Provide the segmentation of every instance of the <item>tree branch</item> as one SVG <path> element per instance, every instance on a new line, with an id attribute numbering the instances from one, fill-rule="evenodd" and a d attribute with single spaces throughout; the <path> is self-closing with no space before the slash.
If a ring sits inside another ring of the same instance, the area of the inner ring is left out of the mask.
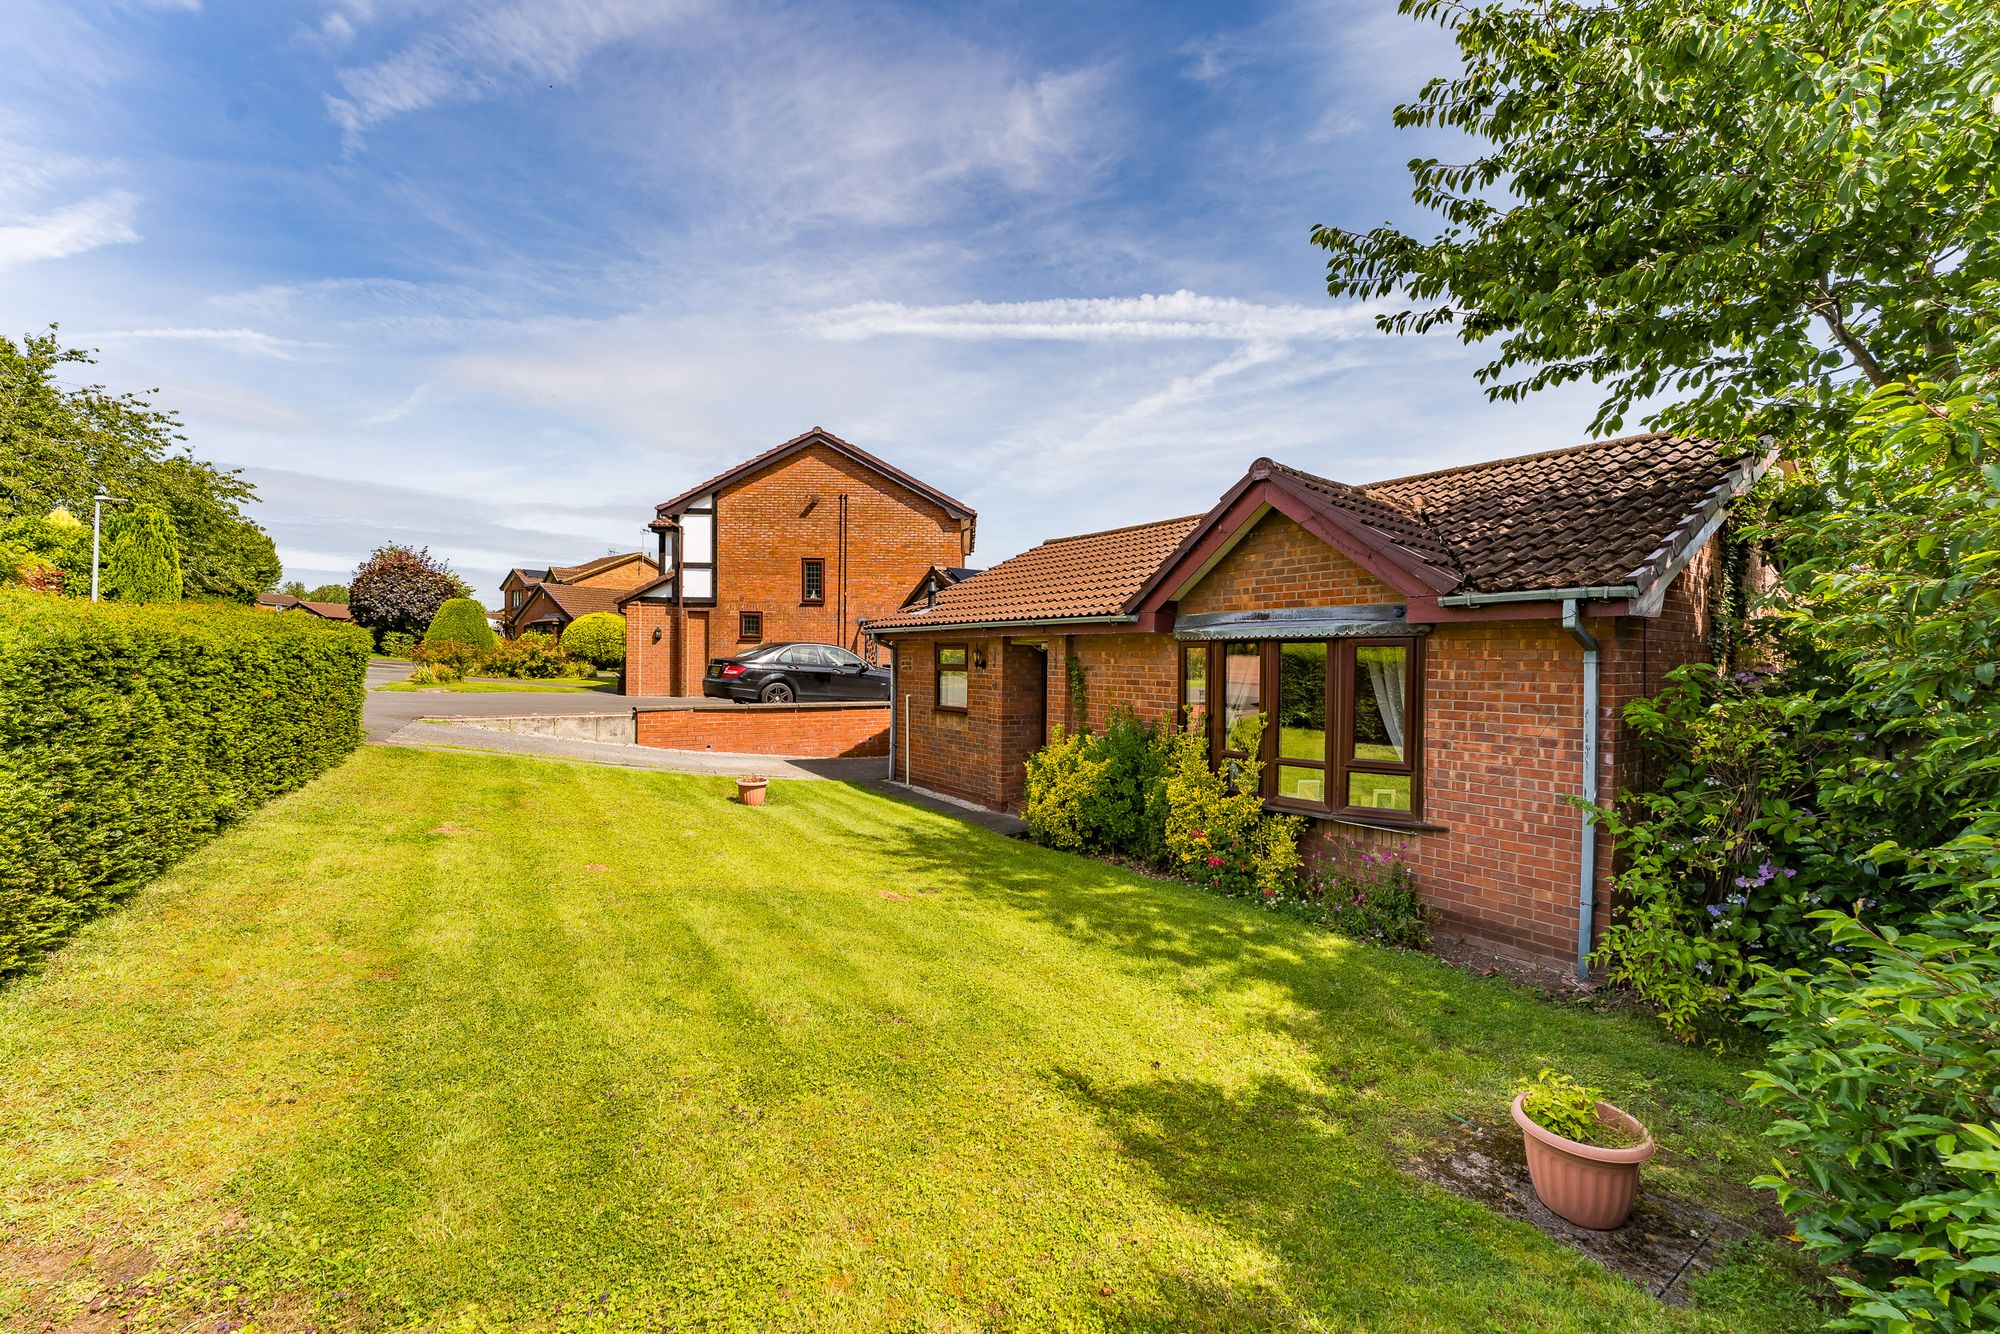
<path id="1" fill-rule="evenodd" d="M 1890 378 L 1870 351 L 1847 327 L 1840 313 L 1840 305 L 1835 299 L 1826 280 L 1821 278 L 1819 285 L 1821 300 L 1810 307 L 1820 316 L 1834 338 L 1853 358 L 1873 387 L 1880 388 L 1890 382 Z"/>

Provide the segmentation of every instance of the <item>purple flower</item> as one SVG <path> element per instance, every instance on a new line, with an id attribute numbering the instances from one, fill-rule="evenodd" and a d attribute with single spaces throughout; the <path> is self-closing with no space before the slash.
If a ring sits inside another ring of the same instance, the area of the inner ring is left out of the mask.
<path id="1" fill-rule="evenodd" d="M 1707 913 L 1712 917 L 1720 917 L 1723 913 L 1725 908 L 1720 904 L 1711 904 L 1707 906 Z"/>

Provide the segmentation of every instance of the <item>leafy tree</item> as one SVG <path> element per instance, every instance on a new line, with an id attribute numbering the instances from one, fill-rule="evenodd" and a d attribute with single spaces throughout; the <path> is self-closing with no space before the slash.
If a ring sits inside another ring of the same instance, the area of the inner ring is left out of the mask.
<path id="1" fill-rule="evenodd" d="M 626 624 L 624 616 L 610 612 L 595 612 L 579 617 L 563 629 L 560 639 L 561 645 L 565 651 L 600 668 L 619 666 L 624 661 Z"/>
<path id="2" fill-rule="evenodd" d="M 278 592 L 307 601 L 346 605 L 350 599 L 347 585 L 334 583 L 308 588 L 301 580 L 290 580 L 279 587 Z"/>
<path id="3" fill-rule="evenodd" d="M 354 621 L 380 635 L 394 631 L 419 636 L 426 632 L 439 609 L 449 598 L 466 596 L 469 591 L 444 560 L 431 555 L 427 548 L 415 549 L 393 543 L 375 550 L 349 580 L 349 604 Z"/>
<path id="4" fill-rule="evenodd" d="M 463 597 L 452 597 L 443 602 L 429 624 L 423 642 L 427 646 L 455 643 L 483 653 L 493 648 L 497 638 L 487 621 L 484 609 L 477 601 Z"/>
<path id="5" fill-rule="evenodd" d="M 103 590 L 110 596 L 129 602 L 154 602 L 177 601 L 184 595 L 183 579 L 177 539 L 172 522 L 164 510 L 154 505 L 141 505 L 115 519 L 102 573 Z"/>
<path id="6" fill-rule="evenodd" d="M 0 521 L 0 582 L 14 580 L 48 591 L 84 596 L 88 589 L 91 535 L 87 526 L 59 508 L 42 517 L 22 517 Z"/>
<path id="7" fill-rule="evenodd" d="M 1451 29 L 1463 64 L 1457 76 L 1434 79 L 1395 113 L 1396 124 L 1460 132 L 1477 141 L 1469 162 L 1412 161 L 1415 202 L 1439 214 L 1444 226 L 1427 239 L 1388 225 L 1365 231 L 1317 227 L 1334 296 L 1401 299 L 1379 326 L 1396 333 L 1452 329 L 1467 343 L 1499 340 L 1479 378 L 1492 398 L 1511 401 L 1550 385 L 1588 379 L 1603 390 L 1597 426 L 1609 430 L 1665 393 L 1683 400 L 1652 414 L 1658 424 L 1736 439 L 1768 432 L 1783 438 L 1840 428 L 1867 389 L 1940 367 L 1948 376 L 1959 348 L 1993 324 L 1994 306 L 1981 289 L 2000 274 L 2000 192 L 1992 79 L 2000 62 L 2000 12 L 1984 0 L 1629 0 L 1512 0 L 1482 5 L 1402 0 L 1400 10 Z"/>
<path id="8" fill-rule="evenodd" d="M 64 348 L 53 330 L 17 342 L 0 336 L 0 520 L 43 515 L 59 507 L 83 516 L 97 487 L 128 500 L 155 505 L 167 512 L 180 543 L 184 586 L 189 594 L 247 601 L 274 583 L 282 571 L 268 535 L 241 512 L 255 490 L 234 471 L 221 470 L 187 455 L 177 416 L 132 393 L 114 393 L 100 385 L 74 386 L 61 379 L 71 366 L 92 364 L 88 351 Z M 87 548 L 84 568 L 62 565 L 69 590 L 88 589 Z"/>

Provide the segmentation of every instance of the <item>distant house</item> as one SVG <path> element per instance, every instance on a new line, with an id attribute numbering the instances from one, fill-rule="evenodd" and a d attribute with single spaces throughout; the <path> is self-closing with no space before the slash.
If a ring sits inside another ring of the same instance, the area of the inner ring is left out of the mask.
<path id="1" fill-rule="evenodd" d="M 1731 505 L 1766 463 L 1726 457 L 1706 441 L 1653 433 L 1356 487 L 1260 459 L 1204 514 L 1050 541 L 868 624 L 894 651 L 897 777 L 986 807 L 1020 807 L 1024 761 L 1058 725 L 1102 729 L 1114 709 L 1204 734 L 1212 762 L 1231 770 L 1254 755 L 1266 805 L 1307 819 L 1306 855 L 1331 860 L 1349 846 L 1403 850 L 1440 931 L 1547 962 L 1576 962 L 1604 925 L 1611 892 L 1610 839 L 1571 802 L 1638 783 L 1643 754 L 1622 713 L 1627 702 L 1658 690 L 1668 670 L 1706 657 L 1715 611 L 1732 575 L 1718 536 Z"/>
<path id="2" fill-rule="evenodd" d="M 809 641 L 866 652 L 862 622 L 895 612 L 937 571 L 961 570 L 975 537 L 976 511 L 934 487 L 822 429 L 815 428 L 657 504 L 650 528 L 659 536 L 659 576 L 617 598 L 627 618 L 626 687 L 629 694 L 697 694 L 708 661 L 768 642 Z"/>
<path id="3" fill-rule="evenodd" d="M 661 570 L 656 560 L 640 551 L 610 554 L 579 565 L 541 568 L 515 567 L 503 580 L 503 632 L 512 638 L 530 630 L 558 634 L 573 620 L 591 612 L 617 612 L 617 595 L 655 580 Z"/>
<path id="4" fill-rule="evenodd" d="M 260 610 L 277 611 L 301 611 L 323 619 L 341 621 L 352 621 L 350 608 L 346 604 L 303 600 L 283 593 L 264 593 L 257 596 L 256 605 Z"/>

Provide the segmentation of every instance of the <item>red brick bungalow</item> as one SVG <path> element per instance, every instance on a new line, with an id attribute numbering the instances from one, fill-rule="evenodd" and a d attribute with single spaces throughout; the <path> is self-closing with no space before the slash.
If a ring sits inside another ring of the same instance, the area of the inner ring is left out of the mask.
<path id="1" fill-rule="evenodd" d="M 1120 705 L 1155 723 L 1187 716 L 1226 762 L 1249 715 L 1265 714 L 1263 792 L 1270 807 L 1308 816 L 1307 855 L 1326 856 L 1338 843 L 1404 847 L 1440 932 L 1545 962 L 1581 962 L 1609 894 L 1608 845 L 1570 802 L 1638 781 L 1638 752 L 1621 721 L 1625 703 L 1658 688 L 1667 670 L 1706 656 L 1726 508 L 1761 472 L 1764 462 L 1724 459 L 1710 443 L 1652 433 L 1356 487 L 1259 459 L 1207 514 L 1051 541 L 868 626 L 895 650 L 897 778 L 989 807 L 1018 807 L 1025 760 L 1056 722 L 1100 728 Z"/>
<path id="2" fill-rule="evenodd" d="M 658 576 L 618 594 L 617 606 L 627 617 L 626 688 L 627 694 L 698 695 L 709 660 L 745 652 L 761 643 L 807 641 L 872 652 L 861 626 L 907 604 L 922 589 L 961 573 L 976 534 L 976 512 L 933 486 L 817 426 L 659 504 L 649 528 L 659 536 Z"/>

